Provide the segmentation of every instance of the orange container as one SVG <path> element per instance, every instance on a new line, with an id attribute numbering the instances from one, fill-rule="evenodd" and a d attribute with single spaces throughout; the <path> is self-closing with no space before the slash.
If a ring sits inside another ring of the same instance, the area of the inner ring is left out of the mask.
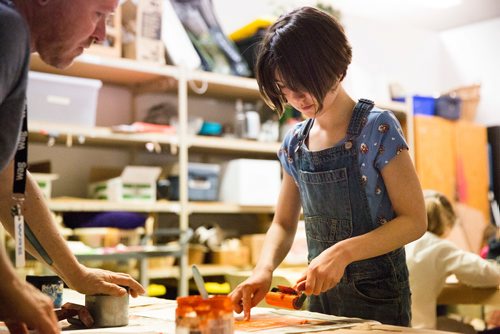
<path id="1" fill-rule="evenodd" d="M 234 333 L 234 325 L 233 310 L 231 300 L 228 296 L 214 296 L 204 300 L 201 296 L 197 296 L 177 297 L 176 322 L 176 328 L 178 332 L 208 334 L 230 334 Z"/>

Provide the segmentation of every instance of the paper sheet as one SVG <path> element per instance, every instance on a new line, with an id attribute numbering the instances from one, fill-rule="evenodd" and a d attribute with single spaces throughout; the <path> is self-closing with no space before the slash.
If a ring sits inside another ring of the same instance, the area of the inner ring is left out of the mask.
<path id="1" fill-rule="evenodd" d="M 252 333 L 256 332 L 263 333 L 301 333 L 335 329 L 353 327 L 362 323 L 379 324 L 375 321 L 369 321 L 361 319 L 340 317 L 304 311 L 283 310 L 267 308 L 252 308 L 252 316 L 250 321 L 243 321 L 243 316 L 239 315 L 235 317 L 235 333 L 241 334 L 246 333 Z"/>

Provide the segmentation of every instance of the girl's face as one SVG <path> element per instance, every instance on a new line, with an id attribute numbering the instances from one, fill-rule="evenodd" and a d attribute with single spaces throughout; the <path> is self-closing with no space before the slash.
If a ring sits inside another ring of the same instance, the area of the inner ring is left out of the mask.
<path id="1" fill-rule="evenodd" d="M 282 82 L 278 80 L 277 83 L 278 87 L 288 103 L 294 108 L 309 118 L 314 117 L 316 113 L 317 109 L 317 104 L 314 98 L 310 93 L 298 91 L 295 91 L 289 88 Z"/>
<path id="2" fill-rule="evenodd" d="M 307 92 L 300 91 L 296 91 L 289 88 L 278 77 L 275 82 L 288 103 L 294 108 L 303 114 L 306 118 L 313 118 L 315 117 L 324 110 L 329 110 L 338 94 L 338 84 L 336 83 L 328 92 L 325 97 L 323 101 L 323 106 L 322 110 L 318 110 L 319 105 L 313 95 Z"/>

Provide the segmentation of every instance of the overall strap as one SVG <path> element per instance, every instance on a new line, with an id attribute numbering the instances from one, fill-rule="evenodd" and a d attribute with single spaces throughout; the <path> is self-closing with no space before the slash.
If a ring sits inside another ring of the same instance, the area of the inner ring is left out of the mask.
<path id="1" fill-rule="evenodd" d="M 295 150 L 296 153 L 300 148 L 306 139 L 314 123 L 315 119 L 316 118 L 309 118 L 302 127 L 298 136 L 298 142 Z"/>
<path id="2" fill-rule="evenodd" d="M 367 116 L 374 106 L 374 102 L 370 100 L 366 99 L 359 99 L 356 105 L 355 105 L 347 133 L 351 136 L 355 136 L 359 135 L 362 129 L 366 122 Z"/>

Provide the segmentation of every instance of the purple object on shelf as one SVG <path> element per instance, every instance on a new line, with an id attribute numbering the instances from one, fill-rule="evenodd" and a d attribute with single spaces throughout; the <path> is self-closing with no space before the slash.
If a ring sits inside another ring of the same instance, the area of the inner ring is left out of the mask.
<path id="1" fill-rule="evenodd" d="M 146 217 L 142 214 L 131 212 L 124 212 L 118 211 L 116 212 L 65 212 L 63 215 L 63 219 L 65 226 L 72 228 L 105 227 L 111 227 L 123 229 L 134 229 L 138 227 L 143 227 L 145 224 Z"/>

